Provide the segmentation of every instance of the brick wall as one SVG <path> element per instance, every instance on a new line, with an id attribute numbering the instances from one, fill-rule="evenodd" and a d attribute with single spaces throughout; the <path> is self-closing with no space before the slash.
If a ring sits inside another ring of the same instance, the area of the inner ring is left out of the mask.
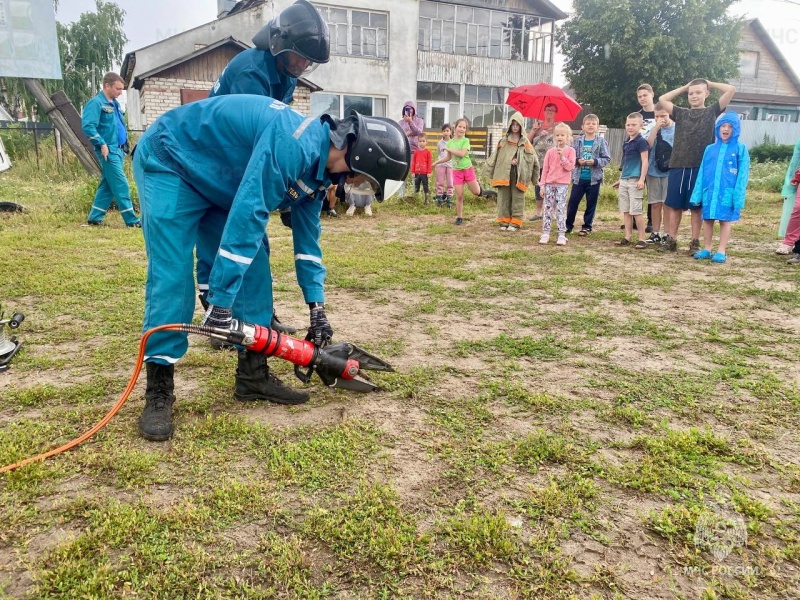
<path id="1" fill-rule="evenodd" d="M 152 124 L 158 116 L 171 109 L 181 105 L 180 89 L 210 90 L 215 82 L 185 80 L 187 79 L 152 77 L 145 82 L 140 92 L 141 106 L 144 117 L 143 125 L 146 127 Z"/>
<path id="2" fill-rule="evenodd" d="M 145 82 L 140 92 L 140 104 L 144 117 L 143 125 L 146 127 L 152 124 L 158 116 L 171 109 L 181 105 L 180 89 L 210 90 L 215 82 L 186 80 L 188 79 L 152 77 Z M 293 108 L 304 114 L 308 114 L 310 110 L 310 89 L 302 85 L 297 85 L 294 94 Z"/>

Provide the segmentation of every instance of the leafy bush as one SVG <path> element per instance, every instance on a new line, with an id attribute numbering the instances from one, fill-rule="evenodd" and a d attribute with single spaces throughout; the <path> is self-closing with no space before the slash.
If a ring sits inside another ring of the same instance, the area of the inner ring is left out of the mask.
<path id="1" fill-rule="evenodd" d="M 783 145 L 766 142 L 750 149 L 750 154 L 752 162 L 757 163 L 787 161 L 791 159 L 794 147 L 793 145 Z"/>
<path id="2" fill-rule="evenodd" d="M 28 154 L 34 152 L 35 147 L 33 130 L 22 127 L 18 122 L 0 130 L 0 136 L 2 140 L 11 161 L 14 162 L 22 159 Z M 37 133 L 37 140 L 41 150 L 41 145 L 48 139 L 52 140 L 53 133 L 40 130 Z"/>

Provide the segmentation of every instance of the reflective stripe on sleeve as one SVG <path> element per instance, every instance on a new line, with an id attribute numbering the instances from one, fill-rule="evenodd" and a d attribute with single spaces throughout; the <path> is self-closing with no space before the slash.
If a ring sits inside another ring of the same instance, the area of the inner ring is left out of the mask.
<path id="1" fill-rule="evenodd" d="M 220 256 L 241 264 L 250 265 L 254 259 L 243 256 L 234 254 L 224 250 L 220 248 L 219 252 Z"/>
<path id="2" fill-rule="evenodd" d="M 293 134 L 294 139 L 298 139 L 312 121 L 318 120 L 313 117 L 308 117 L 300 124 Z"/>
<path id="3" fill-rule="evenodd" d="M 315 190 L 307 185 L 302 181 L 298 179 L 295 183 L 300 189 L 308 195 L 310 196 L 314 194 Z"/>

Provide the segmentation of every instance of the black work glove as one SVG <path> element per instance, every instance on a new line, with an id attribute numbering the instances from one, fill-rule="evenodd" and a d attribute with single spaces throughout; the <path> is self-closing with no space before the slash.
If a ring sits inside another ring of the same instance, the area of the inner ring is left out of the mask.
<path id="1" fill-rule="evenodd" d="M 333 334 L 333 330 L 326 316 L 323 303 L 309 303 L 310 313 L 310 326 L 308 331 L 310 340 L 313 341 L 316 346 L 321 347 L 330 342 Z"/>
<path id="2" fill-rule="evenodd" d="M 200 326 L 206 326 L 226 329 L 230 329 L 232 324 L 232 310 L 229 308 L 224 308 L 209 304 Z"/>

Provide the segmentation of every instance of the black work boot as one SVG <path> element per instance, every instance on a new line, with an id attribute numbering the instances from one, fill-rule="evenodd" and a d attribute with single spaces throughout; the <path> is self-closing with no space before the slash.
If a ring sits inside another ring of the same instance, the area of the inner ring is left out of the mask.
<path id="1" fill-rule="evenodd" d="M 147 384 L 145 396 L 146 404 L 138 422 L 139 432 L 145 439 L 153 441 L 164 441 L 169 439 L 173 434 L 172 413 L 172 406 L 175 401 L 174 390 L 174 365 L 164 365 L 156 363 L 146 362 Z"/>
<path id="2" fill-rule="evenodd" d="M 309 394 L 302 390 L 295 389 L 285 384 L 270 373 L 265 357 L 261 354 L 242 349 L 238 354 L 238 363 L 235 382 L 234 398 L 239 401 L 246 401 L 267 400 L 274 403 L 295 405 L 304 403 L 309 400 Z"/>

